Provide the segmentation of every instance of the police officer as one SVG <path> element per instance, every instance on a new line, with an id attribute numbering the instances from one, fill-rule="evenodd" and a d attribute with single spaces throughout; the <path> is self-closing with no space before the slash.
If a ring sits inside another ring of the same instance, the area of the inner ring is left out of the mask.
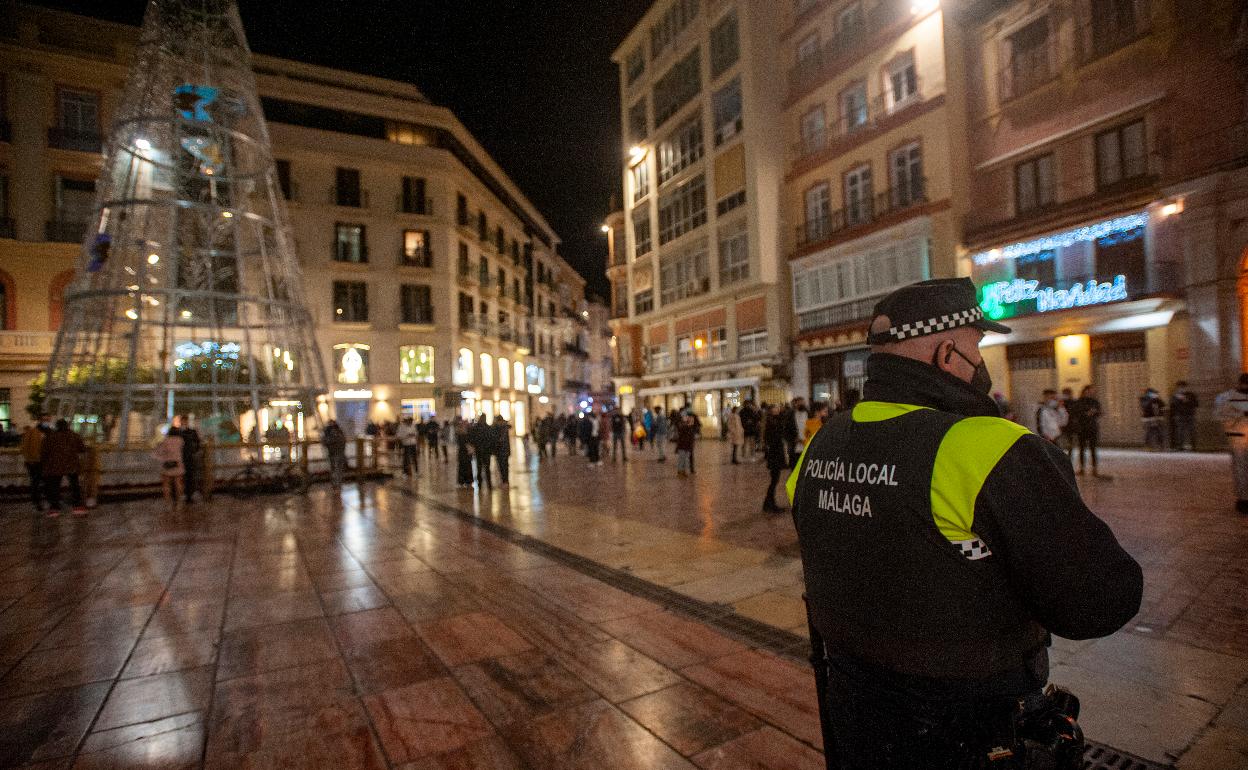
<path id="1" fill-rule="evenodd" d="M 924 281 L 895 291 L 876 304 L 868 338 L 872 346 L 863 401 L 828 422 L 808 445 L 787 483 L 800 545 L 812 628 L 828 658 L 824 698 L 830 768 L 925 768 L 1008 767 L 1020 719 L 1052 705 L 1041 691 L 1047 680 L 1050 633 L 1072 639 L 1103 637 L 1119 629 L 1138 611 L 1142 588 L 1141 568 L 1081 500 L 1069 460 L 1057 446 L 1000 417 L 990 393 L 991 378 L 977 346 L 986 331 L 1009 332 L 1008 328 L 984 317 L 969 278 Z"/>

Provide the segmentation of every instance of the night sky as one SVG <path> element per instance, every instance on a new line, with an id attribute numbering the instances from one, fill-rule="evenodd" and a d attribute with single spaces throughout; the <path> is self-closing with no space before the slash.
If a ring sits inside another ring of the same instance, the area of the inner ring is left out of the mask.
<path id="1" fill-rule="evenodd" d="M 524 192 L 563 239 L 562 254 L 589 282 L 589 290 L 607 298 L 609 290 L 604 274 L 606 242 L 599 228 L 620 188 L 620 136 L 617 71 L 609 56 L 653 0 L 545 0 L 538 2 L 459 0 L 328 2 L 313 0 L 238 0 L 251 48 L 256 52 L 415 83 L 433 102 L 450 108 Z M 138 25 L 146 5 L 140 0 L 42 0 L 35 4 Z"/>

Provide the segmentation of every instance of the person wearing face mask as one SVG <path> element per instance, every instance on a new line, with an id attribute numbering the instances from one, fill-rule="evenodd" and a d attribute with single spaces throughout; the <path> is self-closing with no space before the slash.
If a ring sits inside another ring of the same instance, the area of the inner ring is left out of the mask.
<path id="1" fill-rule="evenodd" d="M 1248 373 L 1242 373 L 1239 377 L 1237 387 L 1223 392 L 1216 397 L 1213 416 L 1222 423 L 1230 447 L 1234 482 L 1237 500 L 1236 508 L 1239 513 L 1248 515 Z"/>
<path id="2" fill-rule="evenodd" d="M 982 766 L 1013 751 L 1014 767 L 1082 768 L 1083 740 L 1077 726 L 1078 700 L 1065 691 L 1046 690 L 1051 633 L 1074 640 L 1106 636 L 1121 628 L 1138 612 L 1142 590 L 1142 569 L 1082 501 L 1068 456 L 1056 445 L 1001 417 L 991 396 L 991 376 L 978 347 L 986 332 L 1008 333 L 1010 329 L 984 316 L 969 278 L 925 281 L 896 290 L 875 305 L 863 401 L 830 419 L 807 446 L 787 483 L 802 559 L 820 711 L 830 768 L 957 768 Z"/>
<path id="3" fill-rule="evenodd" d="M 1069 417 L 1065 404 L 1058 398 L 1056 389 L 1045 389 L 1038 407 L 1036 414 L 1037 433 L 1055 444 L 1058 444 L 1069 422 Z"/>

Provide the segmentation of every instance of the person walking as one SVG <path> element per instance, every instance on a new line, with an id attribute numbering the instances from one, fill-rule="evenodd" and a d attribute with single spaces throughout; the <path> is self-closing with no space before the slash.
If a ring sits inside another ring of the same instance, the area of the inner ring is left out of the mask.
<path id="1" fill-rule="evenodd" d="M 1009 328 L 984 317 L 970 278 L 929 280 L 897 289 L 874 306 L 863 402 L 832 419 L 809 445 L 787 482 L 803 567 L 816 669 L 827 674 L 821 702 L 826 727 L 829 768 L 944 768 L 985 766 L 985 757 L 1008 752 L 1027 767 L 1080 768 L 1084 751 L 1073 695 L 1046 688 L 1050 634 L 1078 640 L 1109 636 L 1139 611 L 1143 582 L 1142 569 L 1082 500 L 1066 454 L 1050 442 L 1000 417 L 989 394 L 992 378 L 978 347 L 985 331 L 1008 333 Z"/>
<path id="2" fill-rule="evenodd" d="M 1099 478 L 1098 463 L 1099 421 L 1102 414 L 1102 407 L 1096 396 L 1096 388 L 1092 383 L 1083 387 L 1078 398 L 1071 404 L 1070 420 L 1078 446 L 1078 475 L 1085 474 L 1085 450 L 1090 453 L 1092 475 Z"/>
<path id="3" fill-rule="evenodd" d="M 469 441 L 469 424 L 461 417 L 456 417 L 453 424 L 453 433 L 457 459 L 457 486 L 461 488 L 470 488 L 473 483 L 472 456 L 472 448 Z"/>
<path id="4" fill-rule="evenodd" d="M 690 445 L 688 463 L 688 472 L 692 475 L 696 474 L 696 448 L 702 434 L 702 425 L 700 419 L 688 403 L 682 411 L 682 414 L 688 417 L 692 420 L 694 428 L 692 445 Z"/>
<path id="5" fill-rule="evenodd" d="M 184 474 L 182 480 L 186 504 L 193 502 L 199 476 L 200 457 L 202 450 L 202 442 L 198 431 L 192 426 L 190 413 L 174 417 L 174 423 L 177 429 L 177 434 L 182 438 L 182 461 Z"/>
<path id="6" fill-rule="evenodd" d="M 509 489 L 509 464 L 511 452 L 511 426 L 505 418 L 500 416 L 495 418 L 492 428 L 491 444 L 493 449 L 492 454 L 497 466 L 500 483 L 500 489 Z"/>
<path id="7" fill-rule="evenodd" d="M 65 419 L 58 419 L 55 430 L 45 436 L 40 449 L 40 466 L 45 485 L 45 496 L 49 504 L 48 515 L 54 517 L 60 514 L 62 481 L 68 481 L 73 514 L 78 515 L 85 514 L 87 510 L 83 503 L 79 478 L 81 470 L 82 456 L 86 451 L 85 444 Z"/>
<path id="8" fill-rule="evenodd" d="M 419 469 L 419 446 L 420 432 L 418 426 L 414 424 L 413 417 L 404 417 L 398 428 L 396 435 L 402 451 L 402 470 L 404 475 L 410 477 L 418 473 Z"/>
<path id="9" fill-rule="evenodd" d="M 629 423 L 620 410 L 617 408 L 612 410 L 609 416 L 609 420 L 611 435 L 611 458 L 614 463 L 617 458 L 617 453 L 622 462 L 627 462 L 627 447 L 629 439 Z"/>
<path id="10" fill-rule="evenodd" d="M 423 426 L 425 439 L 429 450 L 429 459 L 431 463 L 435 463 L 439 460 L 440 427 L 435 416 L 431 415 L 422 425 Z"/>
<path id="11" fill-rule="evenodd" d="M 335 491 L 342 488 L 347 463 L 346 452 L 347 439 L 344 432 L 335 419 L 329 419 L 322 433 L 321 441 L 327 456 L 330 472 L 331 484 Z"/>
<path id="12" fill-rule="evenodd" d="M 490 466 L 490 459 L 493 452 L 493 434 L 485 415 L 481 414 L 468 430 L 468 441 L 472 447 L 476 464 L 476 480 L 478 489 L 492 488 L 492 476 Z"/>
<path id="13" fill-rule="evenodd" d="M 676 461 L 677 476 L 684 478 L 692 473 L 691 461 L 696 439 L 697 429 L 693 415 L 689 413 L 683 413 L 675 427 Z"/>
<path id="14" fill-rule="evenodd" d="M 738 454 L 742 450 L 745 440 L 745 434 L 739 407 L 735 406 L 731 408 L 726 421 L 728 430 L 727 431 L 728 439 L 731 445 L 731 464 L 739 464 Z"/>
<path id="15" fill-rule="evenodd" d="M 591 467 L 597 467 L 601 465 L 600 455 L 601 443 L 601 430 L 600 421 L 591 413 L 581 418 L 579 435 L 582 443 L 586 448 L 587 459 Z"/>
<path id="16" fill-rule="evenodd" d="M 1042 400 L 1037 404 L 1036 417 L 1037 433 L 1054 444 L 1060 446 L 1060 440 L 1069 421 L 1069 415 L 1059 399 L 1055 389 L 1045 389 L 1042 394 Z"/>
<path id="17" fill-rule="evenodd" d="M 1237 387 L 1223 392 L 1216 397 L 1214 408 L 1214 418 L 1221 422 L 1229 445 L 1232 463 L 1232 469 L 1236 498 L 1236 508 L 1239 513 L 1248 515 L 1248 373 L 1241 373 L 1238 379 Z"/>
<path id="18" fill-rule="evenodd" d="M 828 415 L 828 406 L 826 402 L 814 402 L 812 406 L 810 414 L 803 426 L 802 449 L 806 446 L 823 425 Z"/>
<path id="19" fill-rule="evenodd" d="M 1164 432 L 1165 410 L 1165 403 L 1155 389 L 1149 387 L 1142 394 L 1139 401 L 1141 419 L 1144 432 L 1144 444 L 1151 451 L 1161 451 L 1165 444 Z"/>
<path id="20" fill-rule="evenodd" d="M 744 433 L 744 439 L 742 457 L 743 461 L 752 459 L 760 438 L 761 415 L 758 408 L 752 400 L 747 400 L 740 410 L 740 416 Z"/>
<path id="21" fill-rule="evenodd" d="M 181 509 L 185 475 L 184 452 L 185 443 L 180 423 L 180 417 L 175 416 L 170 427 L 162 439 L 151 452 L 151 456 L 159 465 L 163 495 L 170 514 L 174 513 Z"/>
<path id="22" fill-rule="evenodd" d="M 1169 408 L 1172 424 L 1171 433 L 1172 439 L 1171 448 L 1180 451 L 1195 451 L 1195 430 L 1196 412 L 1199 406 L 1199 400 L 1197 396 L 1188 386 L 1187 382 L 1181 380 L 1176 383 L 1176 388 L 1170 399 Z"/>
<path id="23" fill-rule="evenodd" d="M 49 415 L 40 415 L 38 422 L 26 428 L 20 441 L 20 450 L 28 476 L 32 504 L 38 513 L 44 511 L 46 507 L 44 497 L 44 483 L 41 460 L 41 452 L 44 438 L 50 431 L 47 424 Z"/>
<path id="24" fill-rule="evenodd" d="M 763 513 L 774 513 L 784 511 L 783 507 L 775 503 L 775 492 L 783 470 L 789 466 L 788 457 L 788 447 L 786 441 L 786 431 L 781 421 L 786 419 L 777 406 L 772 406 L 766 416 L 763 424 L 764 458 L 769 474 L 769 483 L 762 507 Z"/>
<path id="25" fill-rule="evenodd" d="M 452 443 L 454 439 L 454 432 L 451 420 L 443 420 L 439 429 L 439 445 L 442 457 L 443 464 L 449 464 L 449 456 L 448 445 Z"/>
<path id="26" fill-rule="evenodd" d="M 654 422 L 654 412 L 648 407 L 643 410 L 642 419 L 642 423 L 645 433 L 640 442 L 640 448 L 645 449 L 648 441 L 651 450 L 654 446 L 654 436 L 653 432 Z"/>
<path id="27" fill-rule="evenodd" d="M 656 406 L 653 410 L 653 415 L 651 435 L 652 440 L 657 448 L 657 462 L 665 462 L 666 458 L 666 445 L 668 441 L 670 424 L 662 406 Z"/>

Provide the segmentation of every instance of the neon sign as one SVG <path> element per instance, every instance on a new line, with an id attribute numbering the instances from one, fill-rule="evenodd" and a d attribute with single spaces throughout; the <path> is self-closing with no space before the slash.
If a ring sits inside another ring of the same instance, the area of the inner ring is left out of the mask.
<path id="1" fill-rule="evenodd" d="M 1001 248 L 975 254 L 972 258 L 975 265 L 985 265 L 1004 260 L 1012 260 L 1039 253 L 1072 246 L 1078 243 L 1112 238 L 1117 242 L 1124 242 L 1141 236 L 1148 223 L 1149 216 L 1147 212 L 1141 212 L 1111 219 L 1033 240 L 1015 243 Z"/>
<path id="2" fill-rule="evenodd" d="M 1108 282 L 1099 282 L 1095 280 L 1073 284 L 1067 289 L 1040 286 L 1037 280 L 1018 279 L 987 284 L 981 288 L 981 307 L 989 318 L 999 319 L 1013 314 L 1011 306 L 1022 302 L 1033 301 L 1038 313 L 1104 304 L 1128 299 L 1126 275 L 1118 275 Z"/>

